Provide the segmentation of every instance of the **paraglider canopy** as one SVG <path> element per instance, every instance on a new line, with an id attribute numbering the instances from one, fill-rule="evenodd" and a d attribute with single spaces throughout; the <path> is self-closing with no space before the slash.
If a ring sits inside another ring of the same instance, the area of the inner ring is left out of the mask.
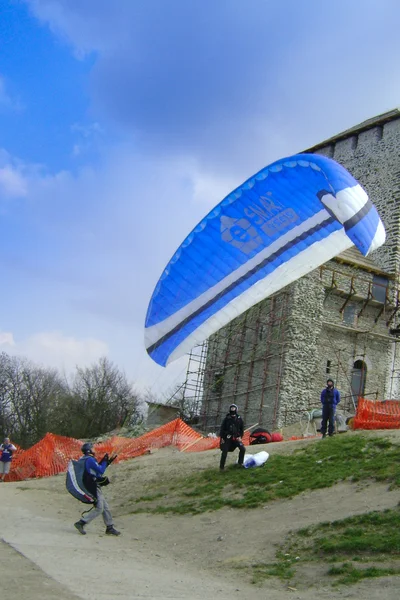
<path id="1" fill-rule="evenodd" d="M 344 167 L 324 156 L 309 154 L 299 154 L 276 162 L 260 171 L 236 189 L 221 202 L 197 225 L 180 246 L 166 267 L 155 288 L 148 307 L 145 326 L 146 347 L 149 354 L 160 365 L 165 365 L 181 356 L 249 308 L 354 245 L 365 255 L 385 242 L 385 231 L 377 211 L 363 189 Z"/>

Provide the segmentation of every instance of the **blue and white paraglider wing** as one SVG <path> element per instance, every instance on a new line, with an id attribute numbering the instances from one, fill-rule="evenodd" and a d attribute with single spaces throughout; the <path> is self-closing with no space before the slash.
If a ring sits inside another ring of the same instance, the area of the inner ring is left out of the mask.
<path id="1" fill-rule="evenodd" d="M 153 293 L 147 312 L 145 337 L 148 354 L 160 365 L 165 365 L 188 352 L 199 343 L 255 304 L 354 245 L 365 255 L 385 242 L 385 230 L 376 209 L 363 189 L 348 171 L 334 161 L 320 155 L 300 154 L 276 162 L 262 170 L 231 193 L 206 216 L 182 243 L 162 274 Z"/>

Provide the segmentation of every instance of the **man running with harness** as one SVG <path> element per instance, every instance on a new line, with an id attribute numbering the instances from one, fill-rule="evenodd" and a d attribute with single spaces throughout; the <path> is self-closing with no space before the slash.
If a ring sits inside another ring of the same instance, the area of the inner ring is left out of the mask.
<path id="1" fill-rule="evenodd" d="M 75 528 L 83 535 L 87 534 L 83 527 L 102 514 L 106 529 L 105 534 L 118 536 L 121 533 L 115 529 L 113 525 L 113 521 L 108 503 L 103 494 L 101 487 L 109 483 L 109 479 L 103 475 L 107 467 L 116 457 L 109 458 L 107 453 L 99 463 L 97 461 L 94 455 L 93 446 L 91 443 L 84 443 L 81 449 L 83 456 L 78 460 L 85 461 L 84 483 L 87 488 L 96 498 L 96 502 L 93 509 L 90 510 L 85 518 L 82 518 L 74 524 Z"/>

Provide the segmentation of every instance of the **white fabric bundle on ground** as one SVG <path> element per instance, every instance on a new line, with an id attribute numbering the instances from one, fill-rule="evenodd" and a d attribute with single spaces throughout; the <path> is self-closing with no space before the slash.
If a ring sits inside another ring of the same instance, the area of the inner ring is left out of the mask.
<path id="1" fill-rule="evenodd" d="M 263 465 L 268 459 L 269 458 L 269 454 L 265 451 L 261 451 L 261 452 L 251 455 L 246 455 L 244 459 L 243 465 L 246 469 L 247 468 L 255 467 Z"/>

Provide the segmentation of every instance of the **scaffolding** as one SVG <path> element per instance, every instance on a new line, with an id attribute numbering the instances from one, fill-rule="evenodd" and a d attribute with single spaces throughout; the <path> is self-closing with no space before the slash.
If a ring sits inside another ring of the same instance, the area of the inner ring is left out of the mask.
<path id="1" fill-rule="evenodd" d="M 214 334 L 206 341 L 193 349 L 189 356 L 186 380 L 183 386 L 183 394 L 186 404 L 192 406 L 199 429 L 208 432 L 217 432 L 230 403 L 237 404 L 247 424 L 260 423 L 273 429 L 300 421 L 305 408 L 294 405 L 280 410 L 280 394 L 285 357 L 291 341 L 288 335 L 289 304 L 294 283 L 277 294 L 264 300 Z M 320 342 L 330 349 L 332 360 L 328 361 L 324 374 L 342 382 L 343 388 L 341 408 L 348 414 L 354 414 L 359 395 L 372 399 L 383 399 L 377 386 L 370 389 L 365 385 L 368 380 L 366 370 L 367 356 L 373 340 L 388 348 L 386 376 L 390 382 L 386 387 L 386 398 L 391 397 L 400 379 L 400 366 L 396 343 L 400 338 L 400 328 L 395 327 L 400 303 L 397 283 L 389 278 L 383 283 L 374 281 L 373 274 L 357 269 L 342 270 L 332 263 L 328 263 L 306 277 L 317 277 L 324 289 L 325 301 L 337 303 L 336 317 L 330 323 L 324 312 L 320 315 L 321 333 Z M 307 403 L 306 410 L 312 411 L 319 407 L 319 396 L 313 395 L 313 399 Z M 353 347 L 349 342 L 343 348 L 334 340 L 344 337 L 352 340 Z M 360 390 L 354 389 L 354 371 L 360 379 Z M 360 364 L 359 373 L 354 366 L 358 360 Z M 356 311 L 350 312 L 355 305 Z"/>
<path id="2" fill-rule="evenodd" d="M 234 403 L 240 405 L 240 410 L 247 422 L 250 416 L 254 422 L 261 422 L 264 416 L 266 396 L 273 394 L 273 402 L 269 409 L 272 414 L 272 419 L 276 419 L 279 403 L 279 392 L 285 346 L 285 327 L 289 294 L 286 292 L 261 303 L 213 335 L 204 343 L 194 348 L 190 354 L 184 391 L 185 402 L 196 407 L 199 427 L 204 430 L 216 432 L 229 404 Z M 250 399 L 256 393 L 258 397 L 257 407 L 250 407 Z"/>

